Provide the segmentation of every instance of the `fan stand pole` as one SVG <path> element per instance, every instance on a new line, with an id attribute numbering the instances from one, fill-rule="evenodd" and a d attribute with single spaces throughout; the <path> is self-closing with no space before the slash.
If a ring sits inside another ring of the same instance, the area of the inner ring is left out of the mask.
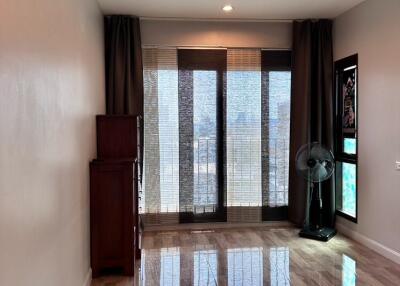
<path id="1" fill-rule="evenodd" d="M 314 183 L 312 182 L 308 182 L 308 184 L 309 184 L 307 188 L 306 199 L 305 217 L 304 227 L 307 228 L 311 227 L 310 226 L 310 205 L 313 192 Z"/>
<path id="2" fill-rule="evenodd" d="M 312 194 L 311 198 L 310 211 L 310 229 L 314 231 L 318 231 L 321 227 L 321 221 L 322 203 L 320 193 L 320 182 L 318 182 L 317 189 L 315 189 L 315 185 L 313 182 Z"/>
<path id="3" fill-rule="evenodd" d="M 315 189 L 315 183 L 311 182 L 310 185 L 310 195 L 307 199 L 307 201 L 311 200 L 311 204 L 307 204 L 308 219 L 306 214 L 306 223 L 302 230 L 301 230 L 299 234 L 301 237 L 313 239 L 323 241 L 327 241 L 333 237 L 336 233 L 336 230 L 331 228 L 325 227 L 322 226 L 322 210 L 321 187 L 321 182 L 318 183 L 318 190 Z"/>

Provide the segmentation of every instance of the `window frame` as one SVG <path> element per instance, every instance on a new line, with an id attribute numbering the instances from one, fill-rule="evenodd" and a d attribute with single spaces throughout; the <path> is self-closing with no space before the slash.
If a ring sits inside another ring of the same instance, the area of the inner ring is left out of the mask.
<path id="1" fill-rule="evenodd" d="M 335 200 L 335 214 L 355 223 L 358 223 L 358 186 L 359 188 L 358 179 L 358 154 L 359 146 L 358 119 L 359 115 L 358 108 L 358 80 L 359 76 L 358 53 L 339 60 L 335 61 L 334 66 L 334 89 L 335 111 L 335 150 L 336 172 L 336 180 L 335 189 L 336 193 Z M 339 82 L 340 76 L 345 69 L 356 65 L 356 75 L 355 82 L 356 86 L 355 99 L 355 111 L 356 115 L 355 120 L 355 131 L 354 138 L 356 141 L 356 154 L 349 154 L 344 152 L 344 139 L 349 137 L 344 137 L 342 130 L 342 121 L 343 107 L 342 109 L 343 96 Z M 343 193 L 342 188 L 342 163 L 346 163 L 355 165 L 356 171 L 356 177 L 355 184 L 356 188 L 355 199 L 355 217 L 343 211 L 341 205 L 339 209 L 338 201 L 342 202 Z"/>

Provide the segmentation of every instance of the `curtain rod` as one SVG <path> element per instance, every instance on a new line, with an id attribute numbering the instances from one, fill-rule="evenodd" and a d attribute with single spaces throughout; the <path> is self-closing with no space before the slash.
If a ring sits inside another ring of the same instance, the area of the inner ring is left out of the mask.
<path id="1" fill-rule="evenodd" d="M 244 18 L 240 19 L 234 18 L 200 18 L 180 17 L 140 17 L 139 16 L 140 20 L 159 21 L 178 21 L 211 22 L 233 22 L 264 23 L 291 23 L 295 20 L 291 19 L 260 19 Z"/>
<path id="2" fill-rule="evenodd" d="M 272 50 L 276 50 L 289 51 L 292 49 L 290 48 L 277 48 L 269 47 L 271 48 L 251 47 L 247 47 L 233 46 L 229 47 L 225 46 L 220 46 L 214 45 L 216 46 L 210 45 L 142 45 L 142 48 L 153 48 L 174 49 L 219 49 L 223 50 L 230 49 L 251 49 Z"/>

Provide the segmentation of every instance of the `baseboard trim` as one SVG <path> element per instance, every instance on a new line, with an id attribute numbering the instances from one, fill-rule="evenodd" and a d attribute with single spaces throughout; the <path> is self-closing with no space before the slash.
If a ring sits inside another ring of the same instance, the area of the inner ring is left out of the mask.
<path id="1" fill-rule="evenodd" d="M 273 221 L 269 222 L 245 222 L 241 223 L 233 222 L 225 222 L 203 223 L 188 223 L 169 225 L 159 225 L 145 226 L 143 232 L 163 231 L 168 231 L 191 230 L 212 230 L 217 229 L 238 228 L 261 227 L 291 227 L 294 225 L 287 221 Z"/>
<path id="2" fill-rule="evenodd" d="M 353 230 L 352 230 L 344 225 L 337 222 L 336 227 L 339 233 L 343 234 L 345 236 L 350 238 L 371 249 L 375 251 L 385 257 L 398 264 L 400 264 L 400 253 L 372 239 Z"/>
<path id="3" fill-rule="evenodd" d="M 90 267 L 85 278 L 84 282 L 82 286 L 91 286 L 92 278 L 92 270 Z"/>

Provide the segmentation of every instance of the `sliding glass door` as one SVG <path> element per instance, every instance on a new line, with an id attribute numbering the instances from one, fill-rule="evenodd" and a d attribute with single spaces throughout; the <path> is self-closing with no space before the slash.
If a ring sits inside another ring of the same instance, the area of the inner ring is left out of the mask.
<path id="1" fill-rule="evenodd" d="M 179 87 L 179 125 L 180 165 L 180 222 L 203 221 L 224 221 L 226 216 L 224 211 L 223 144 L 223 89 L 224 84 L 223 75 L 226 69 L 226 50 L 200 50 L 182 49 L 178 51 Z"/>
<path id="2" fill-rule="evenodd" d="M 263 153 L 262 166 L 263 188 L 262 194 L 263 198 L 262 218 L 264 221 L 269 220 L 283 220 L 287 219 L 288 213 L 288 190 L 289 168 L 290 117 L 291 91 L 291 51 L 262 51 L 262 138 Z"/>

